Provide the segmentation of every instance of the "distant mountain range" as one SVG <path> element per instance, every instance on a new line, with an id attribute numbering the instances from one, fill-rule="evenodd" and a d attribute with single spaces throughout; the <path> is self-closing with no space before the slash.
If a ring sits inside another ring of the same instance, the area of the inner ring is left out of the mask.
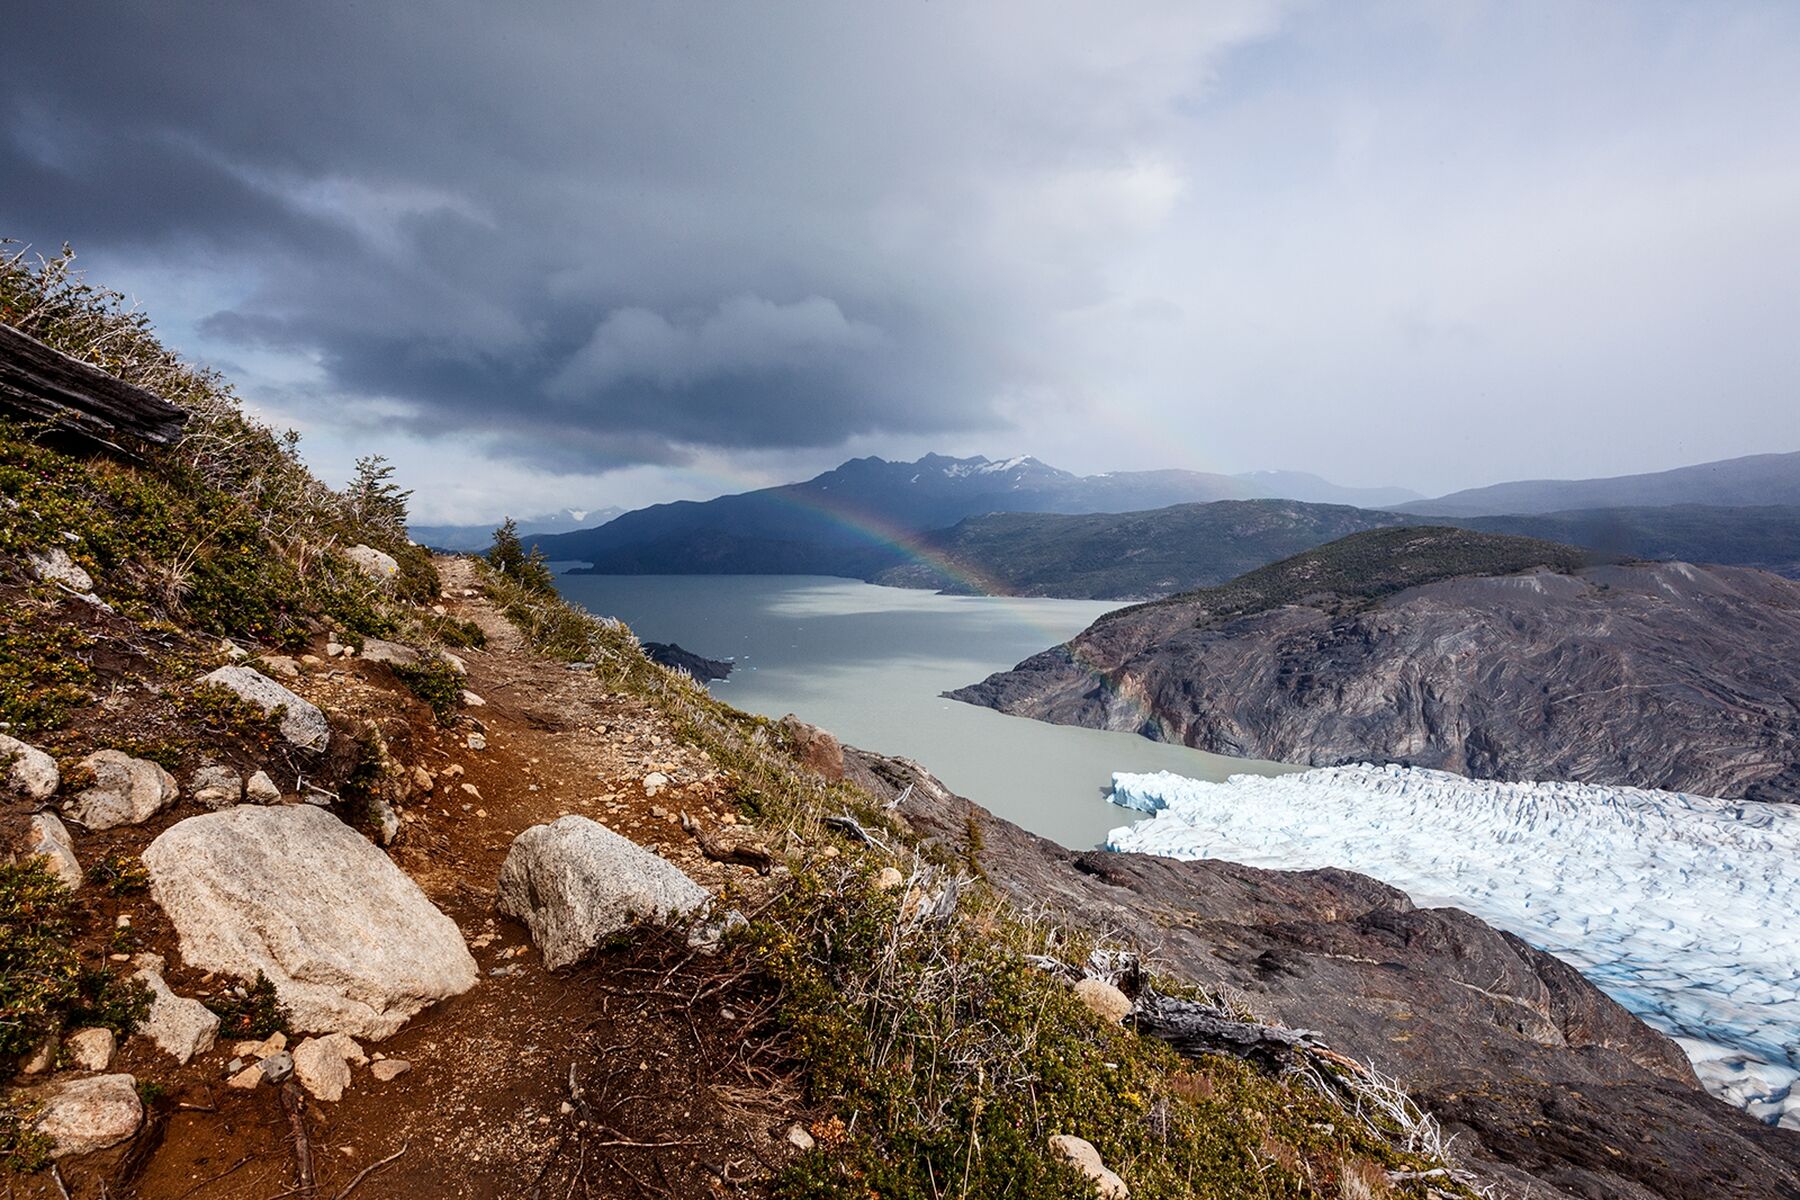
<path id="1" fill-rule="evenodd" d="M 1308 500 L 1342 502 L 1417 496 L 1402 489 L 1346 488 L 1300 472 L 1271 472 L 1242 476 L 1179 470 L 1117 472 L 1082 477 L 1027 456 L 998 460 L 928 455 L 914 462 L 892 462 L 873 457 L 852 460 L 811 480 L 704 501 L 663 504 L 626 513 L 597 528 L 539 536 L 532 540 L 553 560 L 587 560 L 595 573 L 818 573 L 870 578 L 913 557 L 909 544 L 922 532 L 946 528 L 968 517 L 997 512 L 1095 513 L 1137 511 L 1177 504 L 1261 497 L 1292 490 Z"/>
<path id="2" fill-rule="evenodd" d="M 1761 454 L 1711 462 L 1659 472 L 1585 480 L 1537 480 L 1513 482 L 1466 490 L 1435 498 L 1391 505 L 1401 511 L 1442 516 L 1473 516 L 1559 512 L 1582 509 L 1681 505 L 1738 506 L 1800 505 L 1800 452 Z"/>
<path id="3" fill-rule="evenodd" d="M 1598 509 L 1533 515 L 1439 518 L 1406 513 L 1279 500 L 1253 500 L 1181 505 L 1145 512 L 1083 515 L 1009 513 L 974 517 L 920 538 L 928 551 L 919 558 L 880 572 L 872 582 L 953 592 L 1103 599 L 1149 599 L 1222 583 L 1243 573 L 1356 532 L 1394 526 L 1435 524 L 1543 539 L 1622 557 L 1753 566 L 1800 578 L 1800 507 L 1721 508 L 1697 505 Z"/>
<path id="4" fill-rule="evenodd" d="M 410 532 L 415 541 L 435 549 L 453 552 L 468 552 L 485 550 L 491 543 L 494 531 L 506 519 L 502 517 L 492 521 L 475 524 L 410 525 Z M 556 513 L 518 519 L 519 532 L 524 539 L 594 527 L 611 520 L 626 511 L 616 506 L 602 509 L 566 509 Z"/>

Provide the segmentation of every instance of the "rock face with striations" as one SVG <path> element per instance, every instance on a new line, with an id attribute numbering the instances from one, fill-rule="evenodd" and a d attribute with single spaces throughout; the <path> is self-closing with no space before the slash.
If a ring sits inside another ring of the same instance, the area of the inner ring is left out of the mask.
<path id="1" fill-rule="evenodd" d="M 301 805 L 284 807 L 243 806 L 182 821 L 160 835 L 143 853 L 154 897 L 175 926 L 185 964 L 250 982 L 260 970 L 272 981 L 298 1032 L 343 1032 L 367 1039 L 387 1038 L 423 1007 L 470 989 L 477 981 L 476 966 L 457 928 L 384 853 L 324 809 Z"/>
<path id="2" fill-rule="evenodd" d="M 1800 585 L 1757 570 L 1669 563 L 1584 565 L 1558 558 L 1550 544 L 1443 529 L 1401 529 L 1358 535 L 1203 591 L 1106 615 L 1068 644 L 951 694 L 958 699 L 1053 722 L 1137 732 L 1217 753 L 1319 766 L 1358 762 L 1399 763 L 1503 780 L 1563 779 L 1754 799 L 1800 799 Z M 1528 566 L 1531 546 L 1546 547 L 1545 566 Z"/>
<path id="3" fill-rule="evenodd" d="M 693 915 L 708 905 L 709 893 L 666 860 L 589 818 L 572 815 L 527 829 L 514 840 L 498 879 L 500 911 L 525 921 L 548 969 L 555 969 L 581 960 L 608 938 L 641 923 L 664 924 Z"/>
<path id="4" fill-rule="evenodd" d="M 907 798 L 896 810 L 919 835 L 932 836 L 957 853 L 976 853 L 986 880 L 1017 903 L 1060 914 L 1078 927 L 1111 929 L 1181 976 L 1243 1000 L 1261 1016 L 1322 1032 L 1334 1048 L 1401 1078 L 1418 1101 L 1454 1135 L 1462 1154 L 1508 1194 L 1567 1195 L 1625 1200 L 1759 1200 L 1800 1197 L 1800 1133 L 1766 1126 L 1703 1092 L 1677 1045 L 1637 1020 L 1566 964 L 1458 909 L 1417 909 L 1403 893 L 1365 876 L 1342 870 L 1270 871 L 1215 860 L 1179 861 L 1140 854 L 1067 850 L 988 813 L 950 792 L 915 763 L 847 750 L 848 774 L 881 796 Z M 969 845 L 971 828 L 980 830 L 979 851 Z"/>

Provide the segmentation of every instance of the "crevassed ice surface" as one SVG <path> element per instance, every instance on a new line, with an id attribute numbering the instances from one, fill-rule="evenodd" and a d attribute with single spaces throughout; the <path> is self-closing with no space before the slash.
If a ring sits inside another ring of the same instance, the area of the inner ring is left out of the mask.
<path id="1" fill-rule="evenodd" d="M 1113 775 L 1113 802 L 1152 815 L 1110 833 L 1108 848 L 1184 858 L 1215 858 L 1282 870 L 1335 866 L 1367 873 L 1405 891 L 1419 904 L 1461 907 L 1568 961 L 1630 1011 L 1679 1041 L 1708 1090 L 1766 1121 L 1800 1129 L 1800 807 L 1722 800 L 1686 794 L 1562 782 L 1516 783 L 1476 780 L 1425 769 L 1365 765 L 1313 770 L 1276 777 L 1237 775 L 1217 784 L 1166 773 Z"/>

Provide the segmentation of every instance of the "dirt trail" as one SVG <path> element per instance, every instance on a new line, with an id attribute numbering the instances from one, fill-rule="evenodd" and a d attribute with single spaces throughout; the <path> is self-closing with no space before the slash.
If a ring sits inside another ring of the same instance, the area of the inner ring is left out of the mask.
<path id="1" fill-rule="evenodd" d="M 410 779 L 433 775 L 429 793 L 413 788 L 392 857 L 461 928 L 482 971 L 476 989 L 417 1016 L 394 1037 L 364 1049 L 411 1063 L 410 1071 L 385 1084 L 358 1068 L 351 1091 L 337 1104 L 308 1102 L 307 1125 L 318 1170 L 316 1196 L 335 1198 L 366 1168 L 398 1155 L 356 1184 L 356 1196 L 394 1198 L 749 1195 L 786 1148 L 779 1136 L 796 1115 L 796 1098 L 779 1065 L 757 1061 L 761 1044 L 733 1033 L 755 1020 L 754 1003 L 727 989 L 692 1003 L 721 967 L 654 938 L 558 974 L 545 971 L 522 926 L 495 913 L 495 880 L 511 841 L 522 829 L 571 813 L 585 814 L 658 851 L 715 892 L 729 880 L 766 888 L 751 869 L 709 861 L 678 819 L 685 812 L 705 830 L 736 823 L 727 780 L 641 699 L 609 692 L 595 676 L 527 653 L 516 630 L 480 595 L 466 560 L 440 559 L 445 607 L 488 633 L 485 649 L 464 651 L 469 689 L 484 702 L 463 710 L 475 723 L 444 730 L 380 665 L 339 659 L 301 681 L 308 697 L 338 713 L 376 721 Z M 229 1042 L 180 1069 L 139 1038 L 130 1041 L 117 1068 L 174 1081 L 130 1159 L 99 1155 L 64 1172 L 75 1197 L 130 1195 L 152 1200 L 270 1200 L 295 1194 L 294 1143 L 275 1087 L 246 1092 L 223 1087 Z M 9 1195 L 56 1195 L 51 1180 L 13 1180 Z M 650 796 L 644 781 L 655 772 L 670 781 Z M 468 747 L 475 731 L 485 738 L 485 750 Z"/>

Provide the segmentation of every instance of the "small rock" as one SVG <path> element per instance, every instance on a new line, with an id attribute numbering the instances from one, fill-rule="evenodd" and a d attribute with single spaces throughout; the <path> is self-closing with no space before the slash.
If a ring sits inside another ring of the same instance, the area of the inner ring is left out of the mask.
<path id="1" fill-rule="evenodd" d="M 279 1052 L 264 1058 L 257 1064 L 270 1084 L 282 1084 L 294 1075 L 295 1063 L 292 1054 L 285 1052 Z"/>
<path id="2" fill-rule="evenodd" d="M 335 658 L 343 655 L 346 651 L 346 646 L 334 641 L 329 641 L 326 646 L 326 656 L 329 658 Z"/>
<path id="3" fill-rule="evenodd" d="M 92 1027 L 79 1030 L 69 1035 L 63 1042 L 71 1062 L 77 1069 L 90 1072 L 103 1072 L 109 1067 L 116 1050 L 116 1038 L 112 1030 L 102 1027 Z"/>
<path id="4" fill-rule="evenodd" d="M 198 768 L 189 779 L 189 793 L 195 801 L 210 809 L 219 809 L 234 806 L 243 800 L 243 783 L 239 775 L 229 767 L 209 764 Z"/>
<path id="5" fill-rule="evenodd" d="M 344 551 L 344 556 L 359 570 L 374 582 L 386 584 L 394 580 L 399 572 L 399 565 L 396 559 L 390 555 L 366 545 L 359 544 Z"/>
<path id="6" fill-rule="evenodd" d="M 220 1023 L 220 1018 L 198 1000 L 177 996 L 162 978 L 163 960 L 155 954 L 141 954 L 132 961 L 140 968 L 134 976 L 151 990 L 152 1000 L 147 1019 L 139 1025 L 138 1032 L 185 1064 L 196 1054 L 210 1049 L 215 1042 Z"/>
<path id="7" fill-rule="evenodd" d="M 418 790 L 425 793 L 430 793 L 433 789 L 435 781 L 429 770 L 422 766 L 414 766 L 412 774 L 413 786 Z"/>
<path id="8" fill-rule="evenodd" d="M 277 804 L 282 800 L 282 792 L 265 771 L 259 770 L 253 774 L 247 782 L 244 791 L 246 801 L 252 804 L 262 805 Z"/>
<path id="9" fill-rule="evenodd" d="M 485 736 L 479 733 L 472 733 L 468 735 L 466 742 L 467 748 L 473 751 L 484 751 L 487 747 L 487 742 Z"/>
<path id="10" fill-rule="evenodd" d="M 41 857 L 49 872 L 71 891 L 81 888 L 85 877 L 74 851 L 73 841 L 65 825 L 53 812 L 40 812 L 31 815 L 24 824 L 23 836 L 15 841 L 16 849 L 0 857 L 0 861 L 12 863 Z"/>
<path id="11" fill-rule="evenodd" d="M 25 1091 L 28 1099 L 41 1105 L 32 1127 L 52 1140 L 51 1157 L 58 1158 L 89 1153 L 110 1147 L 131 1138 L 142 1124 L 143 1110 L 133 1075 L 114 1074 L 62 1081 Z"/>
<path id="12" fill-rule="evenodd" d="M 227 1082 L 229 1087 L 248 1090 L 254 1089 L 264 1082 L 265 1074 L 261 1063 L 253 1063 L 232 1074 Z"/>
<path id="13" fill-rule="evenodd" d="M 249 657 L 249 653 L 230 639 L 223 639 L 216 650 L 229 661 L 237 662 Z"/>
<path id="14" fill-rule="evenodd" d="M 299 661 L 302 667 L 309 669 L 315 669 L 324 665 L 324 660 L 317 656 L 312 654 L 302 654 Z"/>
<path id="15" fill-rule="evenodd" d="M 0 733 L 0 789 L 37 802 L 48 800 L 60 786 L 60 776 L 55 759 L 47 753 L 18 739 Z"/>
<path id="16" fill-rule="evenodd" d="M 891 866 L 881 868 L 874 881 L 875 889 L 882 891 L 888 891 L 900 886 L 905 878 L 902 872 Z"/>
<path id="17" fill-rule="evenodd" d="M 25 1074 L 43 1074 L 49 1072 L 53 1067 L 60 1048 L 60 1040 L 53 1034 L 46 1037 L 28 1052 L 20 1061 L 19 1070 Z"/>
<path id="18" fill-rule="evenodd" d="M 468 672 L 465 661 L 459 656 L 452 652 L 444 649 L 439 649 L 436 653 L 438 657 L 449 665 L 458 673 L 466 676 Z"/>
<path id="19" fill-rule="evenodd" d="M 321 1101 L 334 1102 L 342 1098 L 351 1081 L 350 1063 L 363 1064 L 369 1060 L 356 1041 L 344 1033 L 332 1033 L 323 1036 L 309 1038 L 299 1044 L 292 1056 L 294 1074 L 309 1094 Z"/>
<path id="20" fill-rule="evenodd" d="M 293 657 L 274 655 L 267 655 L 257 660 L 257 665 L 265 671 L 286 678 L 298 678 L 301 673 L 299 664 Z"/>
<path id="21" fill-rule="evenodd" d="M 579 661 L 568 664 L 568 669 L 572 671 L 581 672 L 591 672 L 595 670 L 595 666 L 592 662 Z"/>
<path id="22" fill-rule="evenodd" d="M 73 561 L 65 549 L 57 546 L 42 554 L 32 553 L 26 556 L 39 580 L 65 586 L 77 592 L 91 592 L 95 584 L 90 574 Z"/>
<path id="23" fill-rule="evenodd" d="M 667 775 L 659 771 L 647 774 L 642 781 L 642 785 L 645 795 L 649 797 L 655 797 L 669 787 L 671 781 Z"/>
<path id="24" fill-rule="evenodd" d="M 372 1077 L 381 1082 L 389 1082 L 411 1070 L 411 1064 L 407 1060 L 399 1059 L 385 1059 L 375 1063 L 371 1069 Z"/>
<path id="25" fill-rule="evenodd" d="M 461 693 L 461 699 L 463 704 L 468 707 L 482 707 L 486 705 L 486 701 L 479 695 L 464 688 Z"/>
<path id="26" fill-rule="evenodd" d="M 378 795 L 369 801 L 369 817 L 374 829 L 378 843 L 383 846 L 391 845 L 399 833 L 401 826 L 400 816 L 391 803 L 384 797 Z"/>
<path id="27" fill-rule="evenodd" d="M 1107 1022 L 1116 1024 L 1123 1021 L 1133 1008 L 1133 1002 L 1115 985 L 1096 978 L 1084 978 L 1074 985 L 1074 992 L 1091 1010 Z"/>
<path id="28" fill-rule="evenodd" d="M 269 713 L 285 708 L 280 726 L 283 737 L 292 744 L 304 749 L 323 751 L 329 743 L 330 729 L 324 714 L 313 704 L 262 673 L 243 666 L 228 666 L 219 668 L 203 677 L 202 682 L 218 685 Z"/>
<path id="29" fill-rule="evenodd" d="M 1106 1167 L 1097 1149 L 1089 1141 L 1066 1134 L 1056 1134 L 1049 1139 L 1050 1150 L 1090 1179 L 1094 1184 L 1100 1200 L 1129 1200 L 1129 1192 L 1123 1180 L 1115 1173 Z"/>
<path id="30" fill-rule="evenodd" d="M 96 782 L 64 805 L 64 809 L 71 819 L 91 830 L 99 831 L 143 822 L 174 801 L 178 793 L 176 780 L 158 764 L 109 749 L 88 755 L 80 764 L 93 773 Z"/>
<path id="31" fill-rule="evenodd" d="M 813 1150 L 816 1144 L 815 1139 L 802 1125 L 795 1123 L 788 1128 L 785 1135 L 785 1140 L 801 1152 L 807 1152 Z"/>
<path id="32" fill-rule="evenodd" d="M 433 604 L 430 609 L 434 615 L 442 617 L 448 615 L 448 610 L 443 604 Z"/>

